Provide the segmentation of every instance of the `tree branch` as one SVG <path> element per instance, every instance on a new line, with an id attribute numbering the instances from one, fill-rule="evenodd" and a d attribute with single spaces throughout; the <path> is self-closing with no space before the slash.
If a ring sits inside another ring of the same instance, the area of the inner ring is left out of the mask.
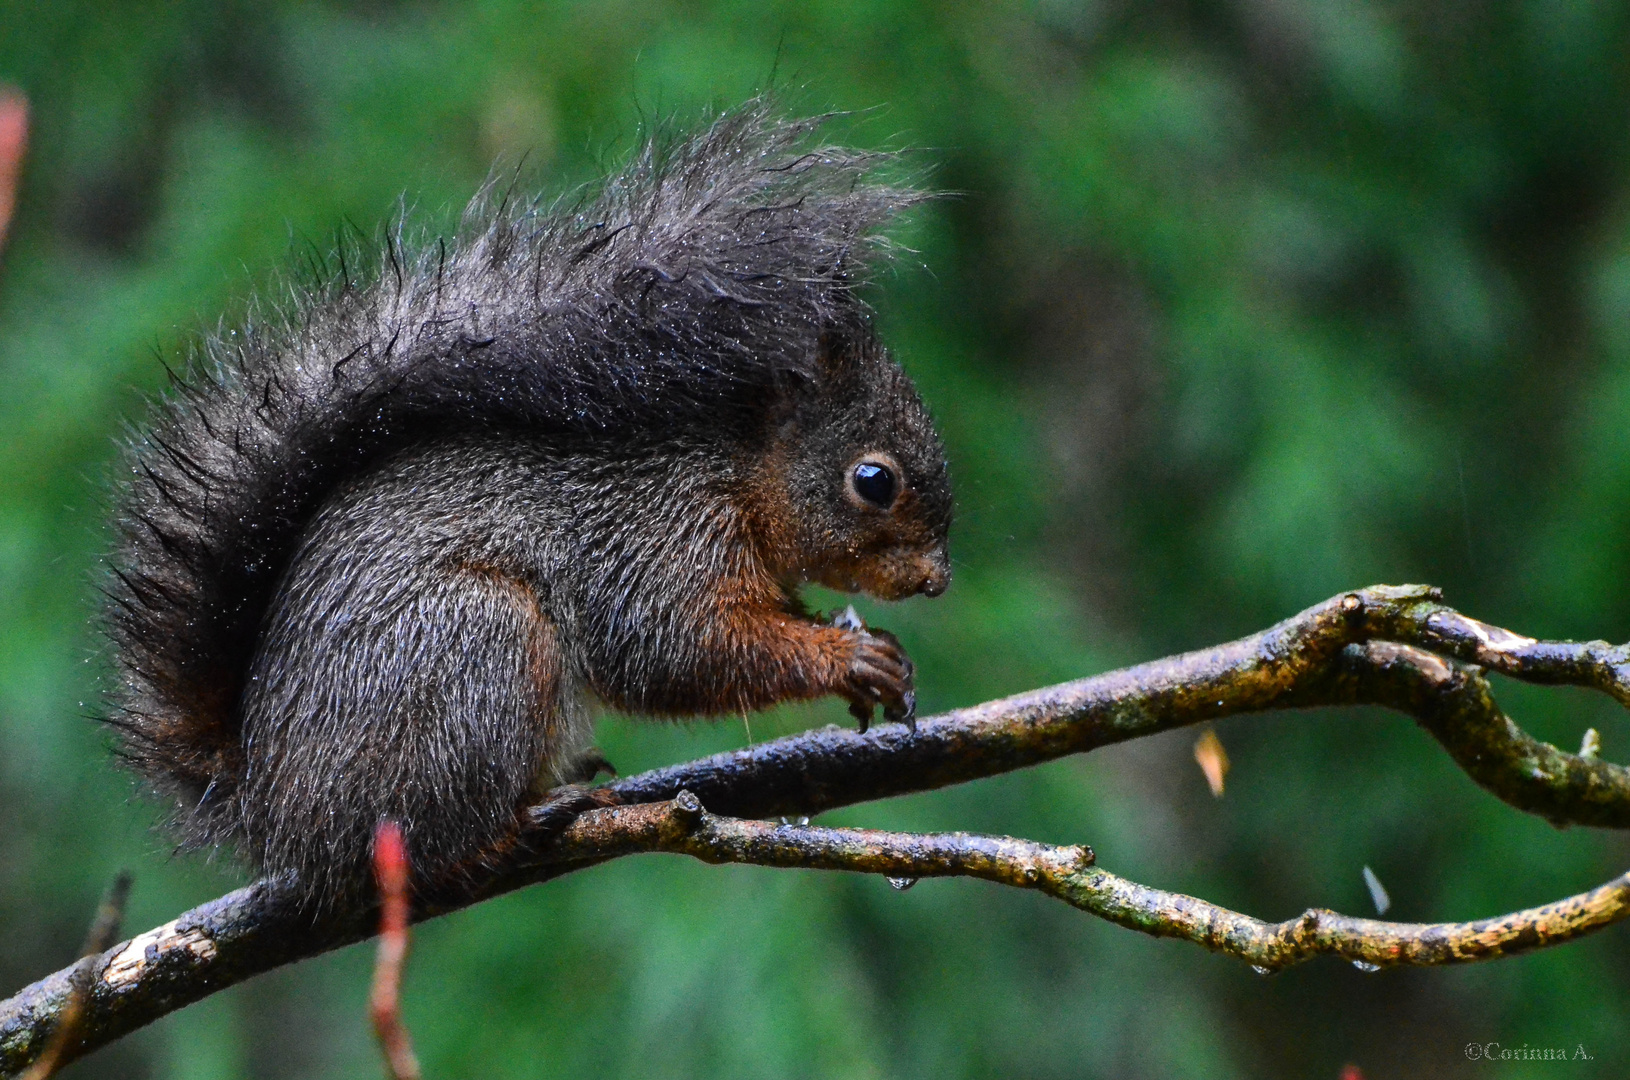
<path id="1" fill-rule="evenodd" d="M 477 888 L 422 901 L 415 917 L 426 918 L 634 851 L 665 850 L 628 835 L 591 831 L 643 804 L 669 804 L 684 790 L 717 814 L 738 818 L 801 815 L 990 776 L 1139 737 L 1234 714 L 1329 705 L 1379 704 L 1417 718 L 1476 782 L 1511 805 L 1559 823 L 1630 827 L 1630 769 L 1559 750 L 1524 733 L 1499 710 L 1481 667 L 1535 683 L 1587 685 L 1630 705 L 1630 647 L 1536 641 L 1472 620 L 1442 605 L 1434 589 L 1406 585 L 1349 592 L 1239 641 L 919 720 L 916 734 L 890 723 L 864 734 L 832 727 L 626 778 L 539 808 L 517 844 L 485 861 Z M 1566 940 L 1624 916 L 1626 878 L 1566 901 L 1482 923 L 1407 926 L 1314 912 L 1274 926 L 1189 898 L 1136 885 L 1082 862 L 1084 849 L 1050 848 L 1020 840 L 960 836 L 897 837 L 846 830 L 809 830 L 826 838 L 821 862 L 787 863 L 915 877 L 951 873 L 1041 889 L 1123 926 L 1194 941 L 1272 970 L 1325 952 L 1372 964 L 1441 963 L 1490 957 Z M 101 956 L 81 1020 L 64 1055 L 65 1061 L 255 973 L 368 937 L 377 925 L 373 911 L 343 913 L 315 923 L 296 912 L 276 884 L 261 882 L 206 904 Z M 64 969 L 0 1003 L 0 1071 L 12 1073 L 39 1054 L 69 998 L 71 969 Z M 722 860 L 729 851 L 773 852 L 771 827 L 735 822 L 742 829 L 758 829 L 754 843 L 708 849 Z M 622 803 L 626 809 L 594 811 L 562 830 L 562 820 L 591 805 Z M 1028 868 L 1039 874 L 1034 882 L 1003 877 Z"/>
<path id="2" fill-rule="evenodd" d="M 923 835 L 777 824 L 720 817 L 706 813 L 693 793 L 683 792 L 670 802 L 597 810 L 583 814 L 563 836 L 563 846 L 605 857 L 656 851 L 688 855 L 706 862 L 849 871 L 903 878 L 965 876 L 1040 891 L 1109 921 L 1156 936 L 1181 938 L 1245 961 L 1267 973 L 1326 954 L 1374 967 L 1443 965 L 1492 959 L 1572 940 L 1630 916 L 1630 872 L 1588 892 L 1547 905 L 1470 923 L 1404 924 L 1350 917 L 1314 908 L 1293 919 L 1273 925 L 1190 896 L 1149 888 L 1097 868 L 1089 847 L 1046 845 L 1019 839 L 959 833 Z"/>

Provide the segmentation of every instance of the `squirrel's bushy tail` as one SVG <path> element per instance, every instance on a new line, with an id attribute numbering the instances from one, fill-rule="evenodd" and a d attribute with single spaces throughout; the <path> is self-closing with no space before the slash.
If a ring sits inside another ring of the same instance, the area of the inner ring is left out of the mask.
<path id="1" fill-rule="evenodd" d="M 382 242 L 365 281 L 342 269 L 328 282 L 290 289 L 286 303 L 255 308 L 245 326 L 202 340 L 122 456 L 107 611 L 117 674 L 110 720 L 121 732 L 122 751 L 158 788 L 173 796 L 187 840 L 212 844 L 238 839 L 234 794 L 244 769 L 236 711 L 259 626 L 296 538 L 335 483 L 385 452 L 455 429 L 506 427 L 610 435 L 660 419 L 668 429 L 746 421 L 765 392 L 811 365 L 821 332 L 864 333 L 867 314 L 853 293 L 882 249 L 879 227 L 922 195 L 872 178 L 880 156 L 812 144 L 819 120 L 784 121 L 762 100 L 723 116 L 690 140 L 653 139 L 593 196 L 563 210 L 518 206 L 488 190 L 473 203 L 456 238 L 407 248 L 399 232 Z"/>

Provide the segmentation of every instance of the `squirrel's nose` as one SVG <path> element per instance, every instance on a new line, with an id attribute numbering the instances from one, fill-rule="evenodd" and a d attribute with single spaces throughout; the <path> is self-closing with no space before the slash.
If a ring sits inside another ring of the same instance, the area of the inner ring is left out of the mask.
<path id="1" fill-rule="evenodd" d="M 950 584 L 951 572 L 948 559 L 942 555 L 927 561 L 927 571 L 917 590 L 921 594 L 931 597 L 936 597 L 942 594 Z"/>

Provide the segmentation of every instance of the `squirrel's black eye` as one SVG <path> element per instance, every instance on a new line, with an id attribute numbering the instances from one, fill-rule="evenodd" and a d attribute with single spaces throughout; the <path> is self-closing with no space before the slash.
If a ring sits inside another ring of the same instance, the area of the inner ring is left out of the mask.
<path id="1" fill-rule="evenodd" d="M 880 463 L 868 461 L 855 465 L 852 475 L 853 489 L 861 498 L 878 507 L 886 509 L 894 502 L 897 490 L 897 482 L 892 469 Z"/>

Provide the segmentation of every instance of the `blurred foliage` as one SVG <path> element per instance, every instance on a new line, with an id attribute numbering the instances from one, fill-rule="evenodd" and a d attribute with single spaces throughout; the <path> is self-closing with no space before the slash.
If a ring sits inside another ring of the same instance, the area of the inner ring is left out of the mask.
<path id="1" fill-rule="evenodd" d="M 944 424 L 958 485 L 957 584 L 944 599 L 866 613 L 899 631 L 916 656 L 928 707 L 959 705 L 1250 631 L 1349 586 L 1428 579 L 1468 612 L 1531 634 L 1630 637 L 1630 8 L 1597 0 L 1178 0 L 929 4 L 900 0 L 518 3 L 12 0 L 0 6 L 0 75 L 31 95 L 37 127 L 0 288 L 0 909 L 6 990 L 65 964 L 116 867 L 137 870 L 132 926 L 153 925 L 235 883 L 231 868 L 171 851 L 95 725 L 99 648 L 90 627 L 112 442 L 186 336 L 233 314 L 302 250 L 400 213 L 445 226 L 496 161 L 519 163 L 549 192 L 595 176 L 654 114 L 694 118 L 774 81 L 800 109 L 848 108 L 841 135 L 860 144 L 916 147 L 935 184 L 957 191 L 901 229 L 916 255 L 875 294 L 885 330 Z M 1620 928 L 1560 950 L 1472 969 L 1366 974 L 1326 961 L 1263 980 L 1240 964 L 1094 922 L 1053 902 L 973 882 L 931 881 L 899 894 L 877 879 L 704 866 L 655 857 L 624 861 L 424 926 L 409 972 L 407 1014 L 429 1077 L 1331 1077 L 1353 1061 L 1369 1076 L 1621 1077 L 1630 1058 L 1630 932 Z M 1219 729 L 1234 765 L 1225 799 L 1211 799 L 1182 732 L 989 782 L 831 815 L 881 827 L 990 830 L 1095 846 L 1105 867 L 1276 919 L 1316 904 L 1365 913 L 1364 865 L 1375 868 L 1403 920 L 1476 918 L 1588 888 L 1630 864 L 1626 837 L 1551 829 L 1482 795 L 1423 734 L 1395 716 L 1354 712 L 1234 719 Z M 187 1010 L 73 1068 L 75 1077 L 319 1077 L 375 1074 L 363 1013 L 369 953 L 361 947 L 264 977 Z M 1596 724 L 1609 757 L 1630 756 L 1626 722 L 1590 696 L 1501 685 L 1517 717 L 1565 746 Z M 624 772 L 740 744 L 740 725 L 655 728 L 607 718 L 601 743 Z M 1584 1046 L 1590 1063 L 1469 1062 L 1463 1046 Z M 753 720 L 757 739 L 844 717 L 826 703 Z"/>

